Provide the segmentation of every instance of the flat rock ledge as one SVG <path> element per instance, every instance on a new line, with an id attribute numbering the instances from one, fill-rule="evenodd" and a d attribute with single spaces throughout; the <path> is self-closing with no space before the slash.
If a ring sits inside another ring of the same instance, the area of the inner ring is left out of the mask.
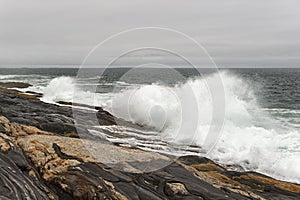
<path id="1" fill-rule="evenodd" d="M 267 176 L 253 172 L 240 172 L 228 170 L 206 158 L 194 156 L 185 156 L 173 161 L 165 156 L 151 152 L 117 146 L 109 143 L 92 140 L 88 138 L 80 139 L 76 136 L 76 131 L 70 128 L 73 123 L 69 115 L 69 108 L 44 104 L 37 99 L 26 98 L 4 90 L 0 91 L 0 199 L 110 199 L 201 199 L 205 200 L 246 199 L 252 199 L 267 200 L 271 199 L 286 200 L 300 200 L 300 185 L 276 180 Z M 167 166 L 151 172 L 143 172 L 149 163 L 169 162 Z M 35 126 L 38 122 L 52 123 L 55 112 L 57 118 L 56 125 L 63 126 L 59 128 L 42 126 Z M 103 117 L 102 122 L 109 124 L 111 119 L 109 114 L 100 110 L 99 117 Z M 23 109 L 19 116 L 7 114 L 9 107 L 12 112 Z M 44 117 L 39 118 L 40 109 L 44 110 Z M 98 156 L 94 155 L 92 149 L 97 150 Z M 4 103 L 8 108 L 3 108 Z M 23 106 L 28 106 L 24 110 Z"/>

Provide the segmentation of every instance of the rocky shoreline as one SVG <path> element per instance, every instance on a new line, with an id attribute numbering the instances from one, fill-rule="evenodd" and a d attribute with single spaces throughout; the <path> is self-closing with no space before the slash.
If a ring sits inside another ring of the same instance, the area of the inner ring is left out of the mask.
<path id="1" fill-rule="evenodd" d="M 170 158 L 141 150 L 122 147 L 108 143 L 95 142 L 91 138 L 87 129 L 89 122 L 84 121 L 84 117 L 92 112 L 78 108 L 80 122 L 76 129 L 72 116 L 72 108 L 67 105 L 61 106 L 45 103 L 39 100 L 40 94 L 28 93 L 22 93 L 11 88 L 21 87 L 26 89 L 29 85 L 19 83 L 0 83 L 0 199 L 202 199 L 206 200 L 229 199 L 276 199 L 293 200 L 300 199 L 300 185 L 276 180 L 270 177 L 254 172 L 240 172 L 227 169 L 204 157 L 186 156 L 173 161 L 164 168 L 151 172 L 141 173 L 141 166 L 146 165 L 151 157 L 151 162 L 165 160 Z M 92 114 L 96 114 L 100 125 L 115 125 L 117 120 L 127 126 L 137 126 L 116 118 L 101 108 L 97 108 Z M 132 158 L 142 158 L 139 163 L 129 162 L 128 166 L 131 172 L 106 165 L 106 163 L 123 159 L 129 160 Z M 103 153 L 97 160 L 86 148 L 87 144 Z M 86 137 L 79 139 L 77 131 L 85 133 Z M 112 152 L 106 157 L 106 151 Z"/>

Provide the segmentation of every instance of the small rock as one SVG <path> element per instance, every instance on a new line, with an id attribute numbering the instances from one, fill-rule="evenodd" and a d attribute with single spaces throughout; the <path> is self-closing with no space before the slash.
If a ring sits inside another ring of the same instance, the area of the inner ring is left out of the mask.
<path id="1" fill-rule="evenodd" d="M 166 191 L 167 193 L 172 195 L 172 196 L 176 195 L 185 196 L 183 195 L 188 195 L 189 193 L 186 188 L 184 184 L 177 182 L 179 183 L 167 183 L 166 186 Z"/>

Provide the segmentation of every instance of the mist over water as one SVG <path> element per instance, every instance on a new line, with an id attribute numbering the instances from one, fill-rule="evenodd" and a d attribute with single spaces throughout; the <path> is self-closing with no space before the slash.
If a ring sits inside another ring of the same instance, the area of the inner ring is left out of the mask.
<path id="1" fill-rule="evenodd" d="M 44 92 L 43 100 L 47 102 L 68 101 L 73 101 L 73 92 L 76 91 L 80 99 L 75 99 L 81 103 L 98 106 L 102 106 L 117 116 L 136 123 L 151 127 L 153 131 L 152 135 L 147 135 L 147 145 L 141 138 L 145 137 L 142 132 L 136 136 L 132 136 L 133 132 L 122 127 L 116 128 L 120 133 L 129 135 L 124 139 L 116 136 L 115 140 L 120 140 L 125 143 L 132 144 L 144 149 L 157 151 L 157 145 L 162 152 L 179 155 L 196 154 L 188 148 L 184 148 L 178 151 L 163 147 L 172 144 L 183 146 L 198 146 L 200 150 L 205 143 L 209 128 L 212 122 L 212 112 L 214 108 L 209 89 L 206 84 L 209 80 L 213 80 L 217 78 L 216 74 L 205 73 L 200 76 L 190 71 L 182 73 L 184 78 L 173 80 L 171 75 L 168 80 L 155 79 L 156 72 L 128 76 L 126 80 L 119 80 L 126 71 L 125 69 L 116 70 L 111 73 L 104 74 L 101 79 L 94 75 L 79 80 L 67 73 L 62 76 L 51 76 L 37 77 L 38 82 L 32 79 L 33 85 L 30 89 Z M 246 169 L 261 172 L 283 180 L 287 180 L 300 183 L 300 171 L 298 167 L 300 163 L 300 132 L 299 78 L 300 70 L 288 71 L 271 69 L 267 70 L 225 70 L 220 72 L 225 92 L 225 119 L 221 135 L 216 146 L 207 156 L 223 164 L 240 165 Z M 96 94 L 88 89 L 97 84 Z M 16 77 L 2 77 L 3 80 L 12 80 Z M 44 83 L 40 82 L 44 77 Z M 159 73 L 170 73 L 166 71 Z M 195 102 L 189 100 L 194 98 Z M 194 127 L 196 119 L 196 129 Z"/>

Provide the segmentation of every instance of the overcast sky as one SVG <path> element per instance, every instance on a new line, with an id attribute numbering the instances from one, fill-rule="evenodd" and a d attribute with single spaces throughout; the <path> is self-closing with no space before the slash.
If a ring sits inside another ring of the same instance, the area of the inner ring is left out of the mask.
<path id="1" fill-rule="evenodd" d="M 300 0 L 294 0 L 180 0 L 105 0 L 0 0 L 0 66 L 17 65 L 80 65 L 85 57 L 95 45 L 116 33 L 133 28 L 153 26 L 174 29 L 190 36 L 203 45 L 219 66 L 264 67 L 300 67 Z M 169 40 L 173 43 L 179 45 L 183 49 L 190 47 L 183 42 Z M 165 42 L 163 38 L 155 37 L 159 44 Z M 111 52 L 119 46 L 115 45 L 106 51 Z M 191 55 L 198 56 L 195 52 L 190 51 Z M 134 38 L 127 43 L 135 43 Z M 142 57 L 151 55 L 137 54 Z"/>

